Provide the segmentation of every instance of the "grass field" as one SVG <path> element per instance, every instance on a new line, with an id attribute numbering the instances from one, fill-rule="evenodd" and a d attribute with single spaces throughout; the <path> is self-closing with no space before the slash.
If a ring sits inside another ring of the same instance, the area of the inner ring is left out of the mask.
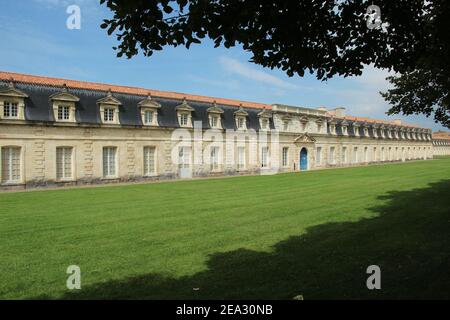
<path id="1" fill-rule="evenodd" d="M 328 298 L 450 298 L 450 157 L 431 161 L 285 174 L 138 185 L 0 194 L 0 298 L 61 298 L 65 299 L 106 298 L 215 298 L 256 298 L 291 299 L 301 293 L 305 299 Z M 82 276 L 82 289 L 75 292 L 66 289 L 66 270 L 69 265 L 80 265 Z M 374 264 L 381 267 L 381 290 L 369 291 L 366 287 L 366 267 Z"/>

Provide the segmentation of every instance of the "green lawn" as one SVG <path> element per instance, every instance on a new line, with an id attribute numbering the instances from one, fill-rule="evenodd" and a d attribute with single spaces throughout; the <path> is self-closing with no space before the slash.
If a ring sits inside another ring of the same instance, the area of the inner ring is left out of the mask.
<path id="1" fill-rule="evenodd" d="M 436 160 L 398 164 L 286 174 L 150 184 L 18 193 L 0 193 L 0 298 L 161 298 L 264 298 L 289 299 L 301 293 L 306 299 L 330 298 L 450 298 L 450 157 Z M 75 292 L 66 290 L 66 268 L 70 265 L 79 265 L 82 273 L 82 290 Z M 366 267 L 373 264 L 381 266 L 382 290 L 370 292 L 366 287 Z"/>

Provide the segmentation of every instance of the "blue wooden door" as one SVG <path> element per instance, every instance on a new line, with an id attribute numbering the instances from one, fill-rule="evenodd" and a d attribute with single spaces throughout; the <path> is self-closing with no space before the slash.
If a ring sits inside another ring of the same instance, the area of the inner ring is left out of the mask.
<path id="1" fill-rule="evenodd" d="M 308 166 L 307 162 L 308 162 L 307 152 L 306 148 L 303 148 L 300 153 L 300 170 L 307 170 Z"/>

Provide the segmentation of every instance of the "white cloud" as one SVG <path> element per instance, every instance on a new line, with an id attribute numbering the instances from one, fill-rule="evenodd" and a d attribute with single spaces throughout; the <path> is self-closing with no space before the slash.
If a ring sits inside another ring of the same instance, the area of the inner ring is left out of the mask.
<path id="1" fill-rule="evenodd" d="M 290 83 L 277 77 L 265 72 L 258 70 L 240 62 L 238 60 L 223 56 L 218 59 L 223 68 L 230 73 L 239 75 L 246 78 L 263 83 L 283 89 L 295 89 L 298 87 Z"/>

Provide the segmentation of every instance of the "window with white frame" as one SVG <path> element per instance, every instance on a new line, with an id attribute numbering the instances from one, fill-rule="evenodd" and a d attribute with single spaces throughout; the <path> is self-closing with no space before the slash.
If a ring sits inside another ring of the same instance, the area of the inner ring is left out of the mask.
<path id="1" fill-rule="evenodd" d="M 21 147 L 1 147 L 1 164 L 2 168 L 1 173 L 2 173 L 1 178 L 2 183 L 15 183 L 20 182 L 21 178 Z"/>
<path id="2" fill-rule="evenodd" d="M 381 149 L 381 161 L 385 161 L 385 150 L 383 146 Z"/>
<path id="3" fill-rule="evenodd" d="M 237 149 L 237 153 L 238 159 L 237 164 L 238 170 L 242 170 L 245 169 L 246 160 L 245 157 L 245 147 L 238 147 Z"/>
<path id="4" fill-rule="evenodd" d="M 364 162 L 369 162 L 368 149 L 368 147 L 365 147 L 364 150 Z"/>
<path id="5" fill-rule="evenodd" d="M 58 120 L 62 120 L 62 121 L 71 119 L 70 118 L 70 107 L 65 105 L 60 105 L 59 104 L 57 113 L 58 117 Z"/>
<path id="6" fill-rule="evenodd" d="M 319 166 L 321 164 L 322 160 L 322 147 L 317 147 L 316 152 L 316 162 Z"/>
<path id="7" fill-rule="evenodd" d="M 71 147 L 57 147 L 56 150 L 56 176 L 57 180 L 61 180 L 72 179 L 72 167 L 73 163 L 72 158 L 73 148 Z"/>
<path id="8" fill-rule="evenodd" d="M 212 146 L 210 150 L 210 160 L 211 170 L 214 171 L 219 169 L 219 147 L 215 146 Z"/>
<path id="9" fill-rule="evenodd" d="M 373 147 L 373 151 L 372 158 L 373 161 L 377 161 L 377 148 L 375 147 Z"/>
<path id="10" fill-rule="evenodd" d="M 179 168 L 182 169 L 188 169 L 190 168 L 191 160 L 191 148 L 186 146 L 182 146 L 180 147 L 179 148 Z"/>
<path id="11" fill-rule="evenodd" d="M 16 103 L 4 101 L 4 107 L 3 114 L 4 118 L 10 118 L 15 119 L 13 118 L 18 118 L 18 104 Z"/>
<path id="12" fill-rule="evenodd" d="M 268 163 L 269 149 L 268 147 L 262 147 L 261 150 L 261 166 L 262 168 L 266 168 L 268 167 Z"/>
<path id="13" fill-rule="evenodd" d="M 155 118 L 154 116 L 154 112 L 156 111 L 150 110 L 145 110 L 144 113 L 144 124 L 149 125 L 155 124 L 154 123 Z"/>
<path id="14" fill-rule="evenodd" d="M 117 148 L 115 147 L 104 147 L 103 150 L 103 176 L 106 178 L 115 177 L 117 176 L 116 159 Z"/>
<path id="15" fill-rule="evenodd" d="M 144 147 L 144 176 L 151 176 L 156 174 L 156 160 L 155 156 L 156 152 L 156 148 L 152 146 L 148 146 Z"/>
<path id="16" fill-rule="evenodd" d="M 358 152 L 358 150 L 359 152 L 358 147 L 354 147 L 353 156 L 353 161 L 354 163 L 358 163 L 359 161 Z"/>
<path id="17" fill-rule="evenodd" d="M 245 129 L 245 118 L 241 117 L 239 117 L 236 119 L 237 123 L 237 128 L 240 129 Z"/>
<path id="18" fill-rule="evenodd" d="M 186 113 L 181 113 L 180 116 L 180 126 L 188 126 L 189 119 L 189 115 Z"/>
<path id="19" fill-rule="evenodd" d="M 114 122 L 114 120 L 115 108 L 104 108 L 104 122 Z"/>
<path id="20" fill-rule="evenodd" d="M 217 115 L 211 115 L 210 118 L 210 124 L 211 128 L 219 128 L 219 116 Z"/>
<path id="21" fill-rule="evenodd" d="M 330 147 L 329 152 L 329 164 L 334 164 L 335 162 L 335 147 Z"/>
<path id="22" fill-rule="evenodd" d="M 288 160 L 288 156 L 289 148 L 287 147 L 283 147 L 282 152 L 282 165 L 283 167 L 287 167 L 289 164 Z"/>
<path id="23" fill-rule="evenodd" d="M 347 135 L 348 131 L 347 133 L 347 127 L 346 126 L 342 126 L 342 131 L 343 135 Z"/>
<path id="24" fill-rule="evenodd" d="M 348 159 L 347 161 L 347 147 L 342 147 L 342 163 L 345 163 L 343 164 L 347 163 Z"/>

